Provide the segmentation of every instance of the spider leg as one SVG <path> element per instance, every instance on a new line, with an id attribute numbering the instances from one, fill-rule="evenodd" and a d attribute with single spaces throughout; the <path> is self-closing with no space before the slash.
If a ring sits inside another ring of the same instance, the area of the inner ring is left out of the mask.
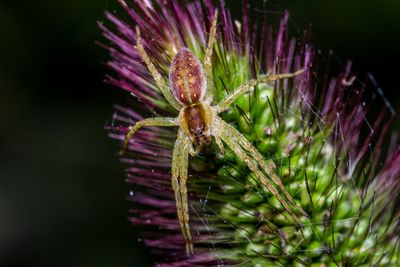
<path id="1" fill-rule="evenodd" d="M 210 32 L 207 48 L 205 53 L 204 64 L 205 71 L 207 82 L 207 89 L 205 98 L 208 103 L 211 103 L 213 99 L 214 95 L 214 90 L 215 92 L 214 85 L 212 67 L 212 56 L 214 44 L 216 40 L 216 26 L 218 18 L 218 10 L 215 10 L 214 16 Z"/>
<path id="2" fill-rule="evenodd" d="M 225 154 L 225 149 L 220 137 L 218 135 L 214 135 L 215 140 L 217 145 L 219 149 L 222 154 Z"/>
<path id="3" fill-rule="evenodd" d="M 289 192 L 285 188 L 281 180 L 274 171 L 275 166 L 272 162 L 266 163 L 264 158 L 260 152 L 236 129 L 221 119 L 219 122 L 222 126 L 224 128 L 228 131 L 232 133 L 232 134 L 241 146 L 251 155 L 267 174 L 271 179 L 279 188 L 285 195 L 287 199 L 303 216 L 308 217 L 308 215 L 300 206 L 296 204 Z"/>
<path id="4" fill-rule="evenodd" d="M 122 148 L 119 154 L 121 156 L 124 154 L 129 144 L 129 141 L 140 128 L 144 126 L 177 126 L 179 125 L 176 118 L 164 117 L 158 117 L 154 118 L 149 118 L 136 122 L 133 127 L 131 125 L 130 129 L 126 135 L 123 143 Z"/>
<path id="5" fill-rule="evenodd" d="M 187 195 L 187 186 L 186 184 L 188 176 L 188 153 L 190 148 L 190 144 L 186 143 L 182 149 L 181 161 L 180 172 L 180 192 L 182 200 L 183 214 L 183 221 L 185 226 L 187 238 L 186 246 L 186 250 L 188 255 L 192 255 L 194 254 L 193 247 L 193 243 L 190 229 L 189 220 L 188 200 Z"/>
<path id="6" fill-rule="evenodd" d="M 165 98 L 176 110 L 180 110 L 181 108 L 180 104 L 177 101 L 172 94 L 168 86 L 152 62 L 150 58 L 146 52 L 143 46 L 143 42 L 142 41 L 140 32 L 139 27 L 136 27 L 137 42 L 135 47 L 143 60 L 147 66 L 155 81 L 158 87 Z"/>
<path id="7" fill-rule="evenodd" d="M 185 240 L 186 252 L 188 256 L 194 254 L 193 243 L 189 223 L 189 217 L 186 182 L 187 181 L 188 165 L 188 155 L 190 148 L 190 143 L 180 132 L 176 141 L 173 153 L 172 168 L 172 185 L 175 195 L 176 206 L 177 212 L 178 221 L 181 229 L 182 234 Z"/>
<path id="8" fill-rule="evenodd" d="M 301 228 L 302 224 L 300 220 L 297 216 L 291 209 L 287 203 L 282 197 L 278 190 L 270 183 L 262 172 L 258 167 L 255 159 L 250 157 L 246 151 L 240 146 L 236 136 L 231 130 L 221 123 L 222 120 L 218 120 L 220 124 L 220 129 L 218 133 L 219 136 L 232 150 L 249 168 L 255 175 L 262 185 L 268 189 L 278 200 L 288 213 Z"/>
<path id="9" fill-rule="evenodd" d="M 261 83 L 267 83 L 273 81 L 289 78 L 291 78 L 299 75 L 303 73 L 305 69 L 301 69 L 293 73 L 282 74 L 270 75 L 263 75 L 261 76 L 257 79 L 253 79 L 246 82 L 242 85 L 240 86 L 222 100 L 217 106 L 217 113 L 219 113 L 223 111 L 236 100 L 240 96 L 253 90 L 253 87 L 256 86 Z"/>
<path id="10" fill-rule="evenodd" d="M 189 154 L 193 157 L 199 154 L 201 149 L 201 148 L 200 146 L 196 146 L 196 148 L 193 148 L 193 145 L 190 146 Z"/>

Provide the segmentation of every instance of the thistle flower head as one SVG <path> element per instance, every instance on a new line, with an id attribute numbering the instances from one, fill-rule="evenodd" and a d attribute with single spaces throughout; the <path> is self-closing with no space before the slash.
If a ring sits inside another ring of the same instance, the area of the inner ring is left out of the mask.
<path id="1" fill-rule="evenodd" d="M 278 24 L 263 15 L 260 24 L 252 23 L 248 3 L 244 1 L 241 21 L 233 19 L 223 0 L 216 6 L 211 0 L 197 1 L 120 1 L 123 10 L 122 14 L 106 13 L 108 24 L 98 24 L 111 45 L 107 46 L 112 58 L 108 65 L 114 74 L 107 76 L 107 82 L 125 90 L 134 96 L 130 107 L 117 106 L 113 124 L 109 128 L 110 137 L 122 141 L 131 125 L 142 118 L 156 115 L 177 115 L 162 95 L 135 48 L 137 34 L 134 27 L 140 28 L 144 46 L 163 78 L 167 80 L 171 60 L 180 48 L 186 47 L 202 61 L 214 12 L 218 8 L 221 14 L 217 29 L 217 42 L 212 60 L 216 93 L 215 101 L 219 101 L 234 88 L 262 74 L 288 73 L 306 67 L 305 74 L 291 80 L 285 80 L 257 87 L 250 94 L 240 97 L 222 116 L 225 121 L 233 125 L 268 159 L 272 160 L 283 183 L 295 199 L 310 216 L 301 228 L 291 222 L 275 197 L 261 188 L 257 180 L 242 162 L 231 151 L 221 154 L 213 144 L 190 160 L 188 187 L 190 214 L 196 252 L 193 257 L 187 258 L 176 214 L 174 195 L 171 185 L 171 155 L 177 129 L 149 127 L 138 132 L 122 159 L 126 166 L 127 181 L 135 185 L 135 195 L 129 198 L 135 203 L 130 221 L 142 229 L 143 242 L 152 249 L 158 266 L 220 266 L 237 264 L 241 266 L 348 266 L 393 265 L 399 262 L 398 236 L 399 232 L 398 192 L 400 185 L 400 153 L 395 136 L 390 142 L 386 142 L 391 115 L 383 105 L 376 114 L 379 101 L 367 98 L 372 94 L 368 82 L 359 80 L 352 72 L 350 63 L 334 78 L 324 73 L 306 31 L 300 41 L 287 35 L 288 13 L 284 13 Z"/>

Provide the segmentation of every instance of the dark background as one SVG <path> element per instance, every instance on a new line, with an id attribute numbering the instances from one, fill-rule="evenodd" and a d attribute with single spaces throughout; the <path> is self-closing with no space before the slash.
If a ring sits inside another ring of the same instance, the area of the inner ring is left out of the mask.
<path id="1" fill-rule="evenodd" d="M 0 6 L 0 266 L 151 266 L 147 250 L 138 241 L 138 232 L 127 222 L 129 203 L 125 200 L 130 188 L 124 181 L 123 166 L 115 156 L 119 145 L 107 138 L 103 126 L 110 122 L 114 103 L 126 103 L 127 94 L 102 82 L 106 70 L 102 63 L 108 59 L 108 53 L 94 44 L 94 40 L 103 40 L 95 22 L 103 19 L 104 10 L 120 9 L 116 0 L 91 0 L 27 1 L 1 0 Z M 400 107 L 399 95 L 400 2 L 393 0 L 339 0 L 287 1 L 267 2 L 268 9 L 281 11 L 287 8 L 291 14 L 290 28 L 292 33 L 300 32 L 312 22 L 315 39 L 322 51 L 333 50 L 337 59 L 344 62 L 349 58 L 353 59 L 357 68 L 362 72 L 371 71 L 396 109 Z M 228 6 L 238 5 L 239 1 L 227 1 Z M 235 13 L 239 11 L 239 7 L 234 7 Z"/>

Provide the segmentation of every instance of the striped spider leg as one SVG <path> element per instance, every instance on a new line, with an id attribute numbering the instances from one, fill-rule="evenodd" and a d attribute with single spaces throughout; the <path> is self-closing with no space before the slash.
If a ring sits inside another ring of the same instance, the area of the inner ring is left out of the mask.
<path id="1" fill-rule="evenodd" d="M 293 73 L 280 74 L 272 75 L 261 75 L 259 78 L 250 80 L 246 82 L 242 85 L 236 89 L 219 103 L 216 106 L 216 107 L 218 114 L 228 108 L 236 99 L 242 95 L 247 93 L 253 90 L 253 88 L 259 84 L 263 83 L 267 83 L 288 78 L 291 78 L 299 75 L 303 73 L 305 69 L 301 69 Z"/>
<path id="2" fill-rule="evenodd" d="M 284 194 L 290 203 L 305 216 L 308 217 L 307 213 L 300 207 L 296 204 L 290 194 L 285 188 L 278 176 L 273 172 L 274 166 L 266 163 L 262 155 L 239 131 L 218 117 L 215 121 L 213 127 L 219 129 L 214 133 L 225 142 L 232 150 L 249 168 L 255 175 L 262 185 L 264 187 L 270 191 L 278 200 L 284 208 L 299 226 L 303 225 L 297 216 L 291 209 L 280 193 L 270 181 L 266 177 L 263 172 L 264 171 L 279 188 Z M 257 166 L 260 165 L 261 169 Z"/>
<path id="3" fill-rule="evenodd" d="M 175 199 L 177 212 L 178 221 L 180 225 L 181 231 L 185 240 L 185 246 L 187 255 L 194 255 L 193 242 L 191 232 L 189 224 L 189 215 L 187 195 L 187 190 L 186 183 L 188 176 L 188 162 L 189 152 L 191 149 L 191 141 L 183 131 L 179 130 L 176 142 L 174 148 L 173 152 L 172 167 L 172 187 L 174 191 L 175 195 Z"/>
<path id="4" fill-rule="evenodd" d="M 204 102 L 205 98 L 211 103 L 213 96 L 213 88 L 212 67 L 211 62 L 213 47 L 216 37 L 216 28 L 218 12 L 216 10 L 213 20 L 208 43 L 205 54 L 204 67 L 197 57 L 189 50 L 185 48 L 180 49 L 173 59 L 170 69 L 169 79 L 170 85 L 168 86 L 161 75 L 156 68 L 147 54 L 144 48 L 138 26 L 136 29 L 137 37 L 137 42 L 135 48 L 147 66 L 157 85 L 164 97 L 174 108 L 180 112 L 178 118 L 163 117 L 149 118 L 137 122 L 131 127 L 125 136 L 120 155 L 124 153 L 128 147 L 130 140 L 139 129 L 144 126 L 178 126 L 180 127 L 174 147 L 171 173 L 172 171 L 172 187 L 174 191 L 178 220 L 185 242 L 186 252 L 189 256 L 194 254 L 193 243 L 189 222 L 189 215 L 186 183 L 188 175 L 188 161 L 189 153 L 193 156 L 200 152 L 201 147 L 210 143 L 211 139 L 212 110 L 208 103 Z M 218 139 L 220 148 L 223 150 L 222 142 Z M 205 90 L 210 87 L 209 91 Z"/>
<path id="5" fill-rule="evenodd" d="M 293 207 L 295 207 L 303 216 L 308 217 L 307 213 L 299 206 L 295 202 L 290 194 L 286 189 L 281 181 L 274 171 L 275 167 L 273 163 L 267 164 L 259 151 L 236 129 L 224 121 L 216 115 L 224 111 L 240 96 L 247 93 L 260 83 L 266 83 L 278 80 L 294 77 L 303 73 L 305 70 L 300 70 L 293 73 L 270 75 L 263 75 L 256 79 L 249 80 L 235 90 L 213 108 L 215 113 L 215 117 L 212 128 L 214 129 L 213 134 L 214 138 L 222 139 L 232 150 L 249 168 L 255 175 L 262 185 L 270 191 L 278 200 L 284 208 L 299 226 L 302 225 L 300 220 L 290 207 L 286 201 L 275 187 L 270 181 L 271 181 L 276 185 Z M 266 176 L 263 172 L 264 172 L 268 175 Z M 271 178 L 269 181 L 267 177 Z"/>

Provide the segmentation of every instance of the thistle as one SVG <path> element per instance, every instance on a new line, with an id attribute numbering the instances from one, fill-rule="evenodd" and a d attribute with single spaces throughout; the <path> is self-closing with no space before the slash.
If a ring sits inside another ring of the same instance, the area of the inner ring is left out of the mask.
<path id="1" fill-rule="evenodd" d="M 130 107 L 117 106 L 113 123 L 108 129 L 111 137 L 121 141 L 126 148 L 120 159 L 127 165 L 126 173 L 127 181 L 135 185 L 135 195 L 129 198 L 135 202 L 131 222 L 142 227 L 143 242 L 152 249 L 157 266 L 395 266 L 400 264 L 398 241 L 399 229 L 398 192 L 400 184 L 400 152 L 395 136 L 387 143 L 389 122 L 392 117 L 388 109 L 377 100 L 373 101 L 368 98 L 372 93 L 367 82 L 362 82 L 353 75 L 350 62 L 337 77 L 320 79 L 328 76 L 322 72 L 306 32 L 301 43 L 287 37 L 288 14 L 286 12 L 277 26 L 262 16 L 262 24 L 251 24 L 248 5 L 244 0 L 242 22 L 233 19 L 223 0 L 216 7 L 211 0 L 197 1 L 143 1 L 127 2 L 120 0 L 125 15 L 106 13 L 108 25 L 98 24 L 112 45 L 107 47 L 113 59 L 107 64 L 114 72 L 106 81 L 129 92 L 133 97 Z M 210 62 L 211 68 L 205 63 L 207 85 L 212 84 L 214 94 L 210 104 L 225 103 L 234 90 L 253 81 L 265 80 L 250 85 L 248 90 L 220 113 L 221 124 L 209 124 L 217 131 L 225 127 L 235 138 L 223 133 L 206 146 L 201 146 L 188 160 L 187 201 L 191 238 L 189 244 L 185 219 L 179 219 L 179 207 L 185 208 L 185 203 L 176 204 L 176 194 L 187 194 L 171 186 L 171 163 L 177 152 L 173 155 L 178 128 L 151 127 L 135 128 L 136 122 L 153 117 L 176 118 L 179 112 L 162 87 L 168 80 L 171 64 L 180 51 L 187 51 L 202 62 Z M 216 36 L 215 42 L 208 42 L 214 20 Z M 279 79 L 271 78 L 305 69 L 305 71 Z M 155 70 L 149 67 L 149 61 L 154 65 Z M 276 179 L 283 183 L 280 187 Z M 220 15 L 216 20 L 217 9 Z"/>

